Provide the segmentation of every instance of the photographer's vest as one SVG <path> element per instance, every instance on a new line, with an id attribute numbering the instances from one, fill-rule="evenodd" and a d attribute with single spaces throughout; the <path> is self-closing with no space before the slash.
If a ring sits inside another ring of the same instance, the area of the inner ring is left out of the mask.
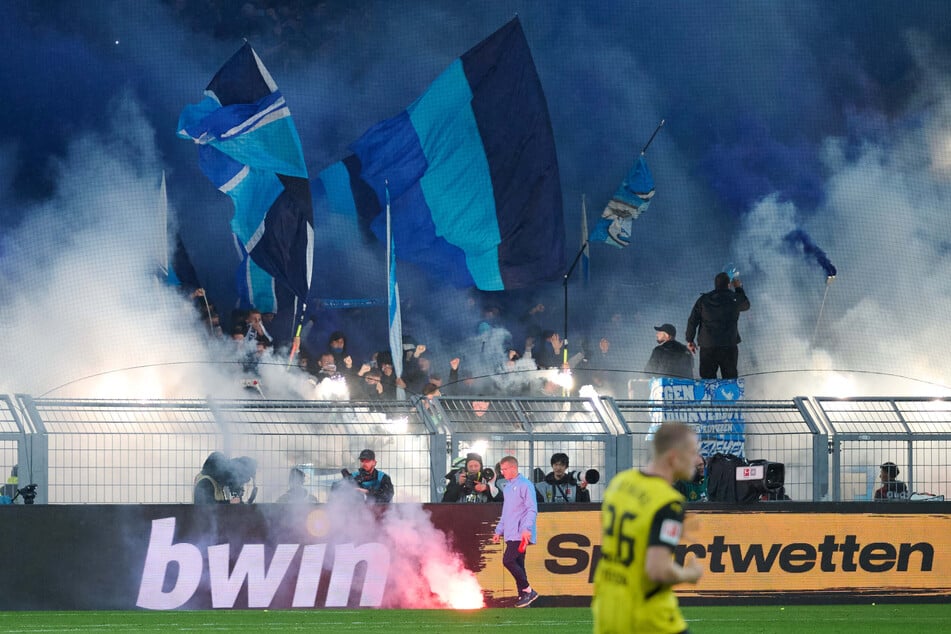
<path id="1" fill-rule="evenodd" d="M 367 479 L 363 474 L 367 473 L 360 470 L 351 473 L 351 477 L 358 486 L 369 491 L 374 491 L 380 489 L 382 484 L 382 478 L 384 474 L 381 470 L 375 469 L 376 477 Z"/>
<path id="2" fill-rule="evenodd" d="M 203 480 L 207 480 L 213 485 L 214 493 L 214 498 L 216 502 L 228 502 L 230 498 L 216 480 L 207 474 L 199 473 L 194 480 L 194 486 L 196 487 Z"/>
<path id="3" fill-rule="evenodd" d="M 541 494 L 543 503 L 574 503 L 577 501 L 578 485 L 573 479 L 566 477 L 558 482 L 544 480 L 535 484 L 536 490 Z"/>

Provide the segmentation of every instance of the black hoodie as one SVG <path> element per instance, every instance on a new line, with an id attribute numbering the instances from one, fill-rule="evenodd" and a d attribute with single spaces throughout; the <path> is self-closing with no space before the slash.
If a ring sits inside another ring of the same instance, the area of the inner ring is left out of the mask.
<path id="1" fill-rule="evenodd" d="M 687 323 L 686 340 L 690 344 L 697 335 L 697 344 L 701 347 L 732 346 L 741 342 L 737 326 L 739 313 L 750 309 L 750 303 L 742 287 L 738 287 L 734 290 L 724 289 L 711 291 L 700 296 L 694 305 Z"/>

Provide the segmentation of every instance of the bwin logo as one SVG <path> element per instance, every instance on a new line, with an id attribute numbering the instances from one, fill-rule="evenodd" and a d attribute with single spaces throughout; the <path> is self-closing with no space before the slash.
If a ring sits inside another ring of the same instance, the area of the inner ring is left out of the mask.
<path id="1" fill-rule="evenodd" d="M 158 610 L 176 609 L 189 601 L 197 591 L 203 572 L 203 558 L 200 548 L 188 542 L 174 543 L 175 517 L 153 520 L 137 601 L 137 607 Z M 208 546 L 207 553 L 212 604 L 213 608 L 232 608 L 243 585 L 248 582 L 248 608 L 264 608 L 269 607 L 301 544 L 279 544 L 274 551 L 270 564 L 266 566 L 264 544 L 244 544 L 230 573 L 230 544 Z M 333 545 L 333 563 L 324 607 L 346 607 L 353 582 L 355 569 L 360 562 L 366 562 L 367 570 L 360 598 L 360 607 L 381 607 L 390 563 L 390 552 L 381 543 L 366 543 L 359 545 L 349 543 Z M 328 544 L 309 544 L 303 546 L 292 604 L 296 608 L 314 608 Z M 165 591 L 165 581 L 172 563 L 177 564 L 178 573 L 171 588 Z"/>

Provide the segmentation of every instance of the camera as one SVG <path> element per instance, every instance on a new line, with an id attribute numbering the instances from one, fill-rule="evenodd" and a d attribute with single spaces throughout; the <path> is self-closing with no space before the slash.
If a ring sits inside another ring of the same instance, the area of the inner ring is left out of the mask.
<path id="1" fill-rule="evenodd" d="M 345 468 L 341 469 L 342 478 L 351 480 L 358 484 L 371 481 L 375 479 L 374 473 L 366 472 L 361 469 L 355 472 L 352 472 L 348 469 Z"/>
<path id="2" fill-rule="evenodd" d="M 14 501 L 18 495 L 23 498 L 23 504 L 27 505 L 31 505 L 35 503 L 35 498 L 37 494 L 37 484 L 30 484 L 17 490 L 17 494 L 13 498 Z"/>
<path id="3" fill-rule="evenodd" d="M 595 484 L 599 482 L 600 478 L 600 472 L 595 469 L 589 469 L 583 472 L 579 470 L 567 472 L 567 476 L 571 478 L 577 483 L 584 482 L 588 484 Z"/>
<path id="4" fill-rule="evenodd" d="M 486 467 L 474 474 L 473 473 L 465 472 L 465 481 L 461 486 L 463 490 L 468 496 L 475 492 L 475 485 L 480 482 L 488 484 L 487 483 L 495 477 L 495 473 L 493 469 Z"/>
<path id="5" fill-rule="evenodd" d="M 228 469 L 224 478 L 224 484 L 230 492 L 232 499 L 236 499 L 248 504 L 252 504 L 256 497 L 258 489 L 254 482 L 257 464 L 255 460 L 246 456 L 242 456 L 229 460 Z M 247 500 L 244 500 L 245 490 L 245 485 L 251 481 L 251 490 Z"/>
<path id="6" fill-rule="evenodd" d="M 707 477 L 708 499 L 713 502 L 746 503 L 757 501 L 764 495 L 776 494 L 784 485 L 784 464 L 761 460 L 749 460 L 735 455 L 718 453 L 708 459 Z"/>

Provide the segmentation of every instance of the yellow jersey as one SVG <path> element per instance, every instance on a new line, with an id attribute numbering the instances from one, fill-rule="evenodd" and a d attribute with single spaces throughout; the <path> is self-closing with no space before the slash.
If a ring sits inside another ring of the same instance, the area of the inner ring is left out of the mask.
<path id="1" fill-rule="evenodd" d="M 601 554 L 595 574 L 592 606 L 595 634 L 625 634 L 634 633 L 673 634 L 687 631 L 687 625 L 680 612 L 677 599 L 670 586 L 657 584 L 649 579 L 645 568 L 647 547 L 658 545 L 670 548 L 672 557 L 683 531 L 684 497 L 662 478 L 631 469 L 616 475 L 609 484 L 604 494 L 601 512 L 602 535 Z"/>

